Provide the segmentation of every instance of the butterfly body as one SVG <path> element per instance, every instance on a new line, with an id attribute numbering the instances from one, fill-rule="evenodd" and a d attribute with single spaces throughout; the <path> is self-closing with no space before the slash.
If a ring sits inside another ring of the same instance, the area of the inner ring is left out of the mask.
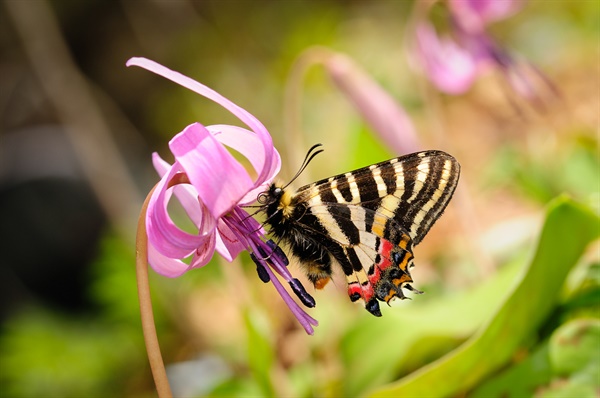
<path id="1" fill-rule="evenodd" d="M 285 243 L 317 289 L 324 287 L 330 279 L 334 266 L 340 266 L 347 279 L 349 297 L 353 302 L 363 298 L 367 310 L 377 316 L 381 316 L 379 301 L 389 302 L 394 298 L 405 299 L 402 289 L 417 291 L 409 284 L 412 280 L 410 270 L 413 264 L 413 246 L 419 243 L 444 210 L 453 193 L 458 181 L 460 166 L 452 156 L 440 151 L 425 151 L 396 158 L 343 174 L 318 181 L 300 188 L 294 193 L 274 184 L 259 199 L 263 205 L 270 231 L 280 241 Z"/>

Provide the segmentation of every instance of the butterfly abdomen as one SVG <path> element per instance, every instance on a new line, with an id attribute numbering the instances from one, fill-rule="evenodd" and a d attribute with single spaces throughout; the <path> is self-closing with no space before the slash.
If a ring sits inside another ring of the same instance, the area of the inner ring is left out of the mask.
<path id="1" fill-rule="evenodd" d="M 266 207 L 267 223 L 270 227 L 270 232 L 280 241 L 285 243 L 293 255 L 298 259 L 308 278 L 316 288 L 323 288 L 329 280 L 332 273 L 331 266 L 331 256 L 329 251 L 319 240 L 317 231 L 312 231 L 301 227 L 298 221 L 307 215 L 305 205 L 295 203 L 294 199 L 287 191 L 273 184 L 268 191 L 269 199 L 271 203 Z M 320 233 L 326 232 L 323 229 Z M 319 226 L 315 224 L 315 229 Z"/>

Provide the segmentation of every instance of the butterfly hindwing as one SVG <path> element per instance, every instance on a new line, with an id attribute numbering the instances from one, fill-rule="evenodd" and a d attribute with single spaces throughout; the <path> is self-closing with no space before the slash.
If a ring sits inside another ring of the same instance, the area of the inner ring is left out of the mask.
<path id="1" fill-rule="evenodd" d="M 326 205 L 311 206 L 310 210 L 324 225 L 328 225 L 328 234 L 320 235 L 320 240 L 334 259 L 341 267 L 347 279 L 349 297 L 353 302 L 361 298 L 365 301 L 368 310 L 375 315 L 380 316 L 378 300 L 388 303 L 395 297 L 405 299 L 402 288 L 417 291 L 407 284 L 413 281 L 409 273 L 412 265 L 412 241 L 408 233 L 393 220 L 386 222 L 388 229 L 385 237 L 376 231 L 385 230 L 383 225 L 377 225 L 380 214 L 376 211 L 352 204 L 330 203 Z M 318 285 L 323 287 L 331 276 L 321 272 Z M 306 231 L 314 232 L 300 218 L 298 222 L 304 226 Z M 366 227 L 367 220 L 375 220 L 370 229 Z M 339 223 L 342 228 L 331 226 Z"/>
<path id="2" fill-rule="evenodd" d="M 316 182 L 301 188 L 294 194 L 290 194 L 272 185 L 267 194 L 269 200 L 265 207 L 272 233 L 288 244 L 293 254 L 299 259 L 309 278 L 317 288 L 323 287 L 330 278 L 332 262 L 340 265 L 348 281 L 348 294 L 353 301 L 363 298 L 367 309 L 375 315 L 381 315 L 378 300 L 388 302 L 394 297 L 404 298 L 402 288 L 414 290 L 408 283 L 412 281 L 409 270 L 413 259 L 412 247 L 420 242 L 445 209 L 458 182 L 460 166 L 452 156 L 440 151 L 424 151 L 400 157 Z"/>

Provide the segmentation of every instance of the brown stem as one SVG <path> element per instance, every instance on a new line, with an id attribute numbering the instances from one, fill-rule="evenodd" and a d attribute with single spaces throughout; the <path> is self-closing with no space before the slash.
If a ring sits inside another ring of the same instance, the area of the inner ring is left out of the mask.
<path id="1" fill-rule="evenodd" d="M 145 220 L 148 204 L 156 186 L 150 192 L 143 203 L 138 221 L 138 225 L 136 239 L 136 273 L 143 334 L 149 361 L 157 392 L 160 398 L 172 398 L 172 393 L 168 380 L 158 341 L 152 308 L 148 272 L 148 243 Z"/>

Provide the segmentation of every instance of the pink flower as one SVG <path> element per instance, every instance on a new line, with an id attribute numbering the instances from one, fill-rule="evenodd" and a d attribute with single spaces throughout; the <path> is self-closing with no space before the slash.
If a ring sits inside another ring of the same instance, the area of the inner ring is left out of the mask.
<path id="1" fill-rule="evenodd" d="M 553 86 L 536 68 L 525 61 L 518 61 L 494 41 L 486 30 L 490 23 L 510 17 L 522 7 L 524 0 L 448 0 L 451 35 L 441 39 L 425 17 L 431 4 L 424 0 L 418 5 L 425 9 L 415 26 L 412 54 L 416 65 L 438 90 L 451 94 L 459 94 L 467 91 L 478 76 L 488 68 L 493 67 L 501 71 L 506 81 L 517 94 L 539 106 L 542 102 L 538 91 L 545 86 L 553 95 L 557 94 Z"/>
<path id="2" fill-rule="evenodd" d="M 301 283 L 291 275 L 287 268 L 288 260 L 279 247 L 265 237 L 265 233 L 261 225 L 244 210 L 243 206 L 255 202 L 258 194 L 266 190 L 279 170 L 281 163 L 279 155 L 273 146 L 271 137 L 264 125 L 248 112 L 209 88 L 181 74 L 145 58 L 131 58 L 126 66 L 138 66 L 171 80 L 221 105 L 246 125 L 249 129 L 228 125 L 203 126 L 199 122 L 189 125 L 168 143 L 175 160 L 172 165 L 161 159 L 157 153 L 153 154 L 153 164 L 161 178 L 150 199 L 146 216 L 146 223 L 148 239 L 148 261 L 155 272 L 168 277 L 177 277 L 190 270 L 206 265 L 216 251 L 230 262 L 243 250 L 249 251 L 262 281 L 271 281 L 286 303 L 308 333 L 313 334 L 313 326 L 318 324 L 289 295 L 273 271 L 280 275 L 287 282 L 304 305 L 312 308 L 315 304 L 314 299 L 307 293 Z M 190 233 L 182 230 L 173 221 L 166 209 L 173 192 L 182 205 L 190 219 L 198 229 L 198 233 Z M 257 176 L 254 180 L 245 168 L 233 157 L 228 148 L 235 150 L 248 160 Z M 190 257 L 189 265 L 182 260 Z"/>
<path id="3" fill-rule="evenodd" d="M 431 24 L 422 20 L 416 27 L 414 47 L 414 62 L 439 90 L 451 94 L 460 94 L 465 92 L 470 88 L 478 73 L 478 66 L 476 56 L 449 37 L 440 38 Z"/>

